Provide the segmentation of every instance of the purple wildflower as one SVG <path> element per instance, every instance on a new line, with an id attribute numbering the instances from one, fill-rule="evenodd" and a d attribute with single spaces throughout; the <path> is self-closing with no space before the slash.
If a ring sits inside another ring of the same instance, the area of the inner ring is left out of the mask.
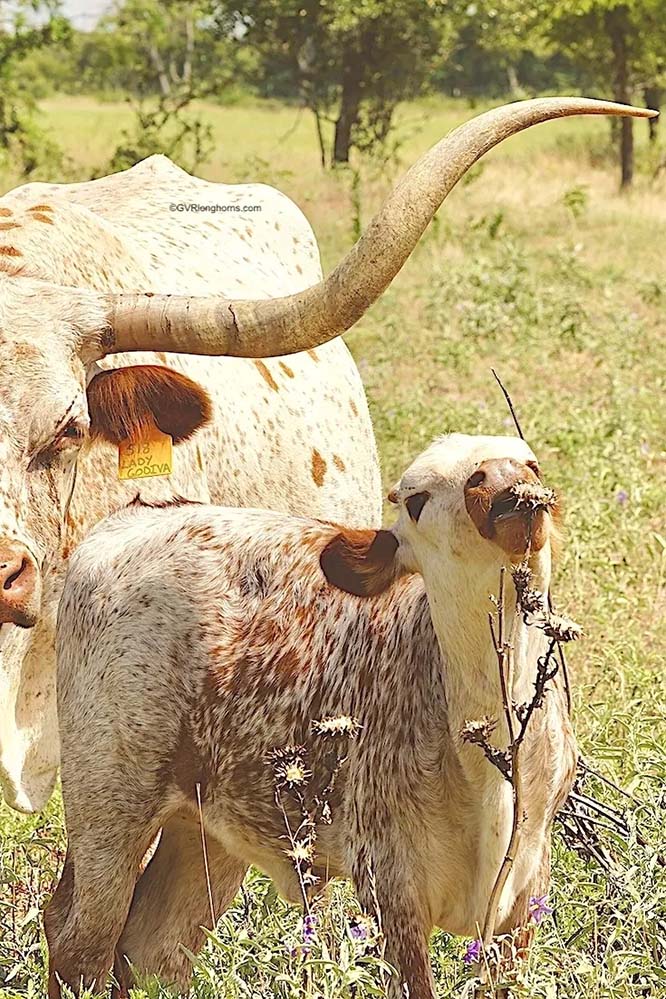
<path id="1" fill-rule="evenodd" d="M 305 915 L 303 920 L 302 939 L 304 947 L 309 949 L 316 940 L 316 928 L 317 918 L 315 914 Z"/>
<path id="2" fill-rule="evenodd" d="M 629 495 L 627 491 L 623 489 L 621 489 L 616 492 L 615 498 L 618 505 L 624 506 L 628 503 L 629 499 Z"/>
<path id="3" fill-rule="evenodd" d="M 464 964 L 469 967 L 480 960 L 482 952 L 482 941 L 477 939 L 468 942 L 463 958 Z"/>
<path id="4" fill-rule="evenodd" d="M 552 914 L 554 910 L 548 905 L 546 894 L 541 896 L 531 896 L 529 902 L 529 913 L 533 921 L 539 926 L 544 918 Z"/>
<path id="5" fill-rule="evenodd" d="M 350 934 L 352 939 L 356 942 L 361 942 L 366 940 L 368 936 L 368 930 L 367 926 L 360 922 L 351 924 L 350 929 Z"/>

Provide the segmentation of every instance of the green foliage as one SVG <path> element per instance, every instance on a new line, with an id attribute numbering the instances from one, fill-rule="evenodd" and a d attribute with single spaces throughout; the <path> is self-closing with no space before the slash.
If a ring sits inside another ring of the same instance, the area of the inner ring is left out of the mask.
<path id="1" fill-rule="evenodd" d="M 332 150 L 322 150 L 322 160 L 347 163 L 351 147 L 364 151 L 373 150 L 385 143 L 391 129 L 397 103 L 420 94 L 428 85 L 434 69 L 443 56 L 453 28 L 452 11 L 444 0 L 334 0 L 241 0 L 230 5 L 240 16 L 244 43 L 255 50 L 258 57 L 257 80 L 261 94 L 291 97 L 294 93 L 319 119 L 335 121 L 335 137 Z M 221 12 L 228 15 L 229 8 L 220 4 Z"/>
<path id="2" fill-rule="evenodd" d="M 100 72 L 110 88 L 126 91 L 135 116 L 132 126 L 121 134 L 121 140 L 109 162 L 100 167 L 99 174 L 127 168 L 153 153 L 164 153 L 191 171 L 207 159 L 212 150 L 210 128 L 192 107 L 194 101 L 214 94 L 223 89 L 232 78 L 233 62 L 230 57 L 234 49 L 232 42 L 215 30 L 212 15 L 213 5 L 207 0 L 189 0 L 185 3 L 168 0 L 124 0 L 113 13 L 102 19 L 93 37 L 83 45 L 80 56 L 90 72 Z"/>
<path id="3" fill-rule="evenodd" d="M 58 0 L 19 0 L 6 9 L 3 7 L 4 22 L 0 30 L 0 169 L 13 168 L 28 178 L 46 164 L 53 165 L 62 160 L 58 145 L 45 135 L 38 123 L 35 96 L 32 90 L 30 75 L 23 72 L 23 64 L 30 56 L 66 41 L 69 33 L 68 23 L 60 16 Z"/>
<path id="4" fill-rule="evenodd" d="M 663 55 L 666 44 L 666 25 L 662 0 L 542 0 L 528 5 L 516 0 L 480 0 L 468 8 L 480 45 L 513 67 L 513 72 L 534 54 L 541 57 L 569 67 L 567 77 L 586 92 L 612 97 L 620 103 L 642 102 L 645 95 L 654 101 L 666 86 L 666 64 Z M 622 185 L 629 186 L 633 174 L 633 124 L 629 118 L 613 124 L 622 172 Z M 561 83 L 553 71 L 549 85 Z"/>

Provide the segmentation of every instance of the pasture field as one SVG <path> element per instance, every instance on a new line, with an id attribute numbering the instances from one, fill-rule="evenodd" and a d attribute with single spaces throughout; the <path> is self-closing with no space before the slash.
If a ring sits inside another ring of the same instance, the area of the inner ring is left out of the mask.
<path id="1" fill-rule="evenodd" d="M 602 830 L 601 835 L 618 862 L 610 877 L 568 849 L 556 831 L 550 903 L 555 913 L 542 923 L 516 995 L 544 999 L 663 999 L 666 995 L 666 870 L 657 859 L 666 849 L 666 392 L 665 288 L 666 182 L 640 175 L 632 194 L 619 197 L 614 167 L 603 156 L 608 124 L 599 118 L 547 124 L 508 141 L 483 161 L 450 197 L 406 267 L 383 298 L 347 338 L 365 381 L 379 441 L 386 489 L 432 436 L 449 431 L 513 433 L 506 407 L 489 371 L 495 366 L 512 395 L 526 436 L 564 500 L 565 540 L 556 575 L 556 604 L 584 627 L 584 637 L 570 653 L 577 732 L 584 755 L 632 796 L 624 799 L 590 777 L 588 788 L 598 797 L 626 808 L 631 834 L 628 842 Z M 277 899 L 269 881 L 253 873 L 234 907 L 211 934 L 192 989 L 197 999 L 294 999 L 298 996 L 359 999 L 378 995 L 382 969 L 366 944 L 352 940 L 347 921 L 354 904 L 345 885 L 334 885 L 319 904 L 318 938 L 308 958 L 288 953 L 299 932 L 299 914 Z M 276 105 L 205 109 L 215 127 L 216 153 L 199 172 L 208 179 L 269 181 L 293 197 L 308 215 L 317 233 L 327 270 L 351 244 L 358 219 L 365 224 L 391 184 L 395 170 L 321 173 L 312 123 L 304 112 Z M 0 806 L 0 996 L 5 999 L 43 996 L 45 949 L 38 917 L 63 860 L 63 814 L 57 795 L 44 816 L 23 818 Z M 110 157 L 127 110 L 81 98 L 45 101 L 45 116 L 83 177 Z M 462 104 L 430 101 L 403 110 L 400 158 L 404 166 L 453 126 L 474 113 Z M 432 954 L 441 997 L 465 995 L 464 941 L 439 934 L 433 940 Z M 158 983 L 147 983 L 135 999 L 165 995 Z M 647 845 L 638 845 L 637 826 Z"/>

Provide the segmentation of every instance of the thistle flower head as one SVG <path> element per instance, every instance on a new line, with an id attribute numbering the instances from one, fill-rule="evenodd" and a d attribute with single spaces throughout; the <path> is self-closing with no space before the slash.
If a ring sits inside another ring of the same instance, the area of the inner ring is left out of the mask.
<path id="1" fill-rule="evenodd" d="M 357 720 L 349 716 L 339 716 L 335 717 L 329 717 L 319 720 L 313 721 L 312 726 L 313 732 L 318 736 L 322 738 L 332 739 L 341 738 L 355 738 L 361 727 Z"/>
<path id="2" fill-rule="evenodd" d="M 352 940 L 356 943 L 370 945 L 376 942 L 379 936 L 379 930 L 375 919 L 369 915 L 363 914 L 361 915 L 356 915 L 350 919 L 349 926 L 349 932 Z"/>
<path id="3" fill-rule="evenodd" d="M 314 857 L 314 844 L 311 838 L 310 838 L 295 841 L 292 849 L 286 852 L 296 865 L 304 864 L 312 864 Z"/>
<path id="4" fill-rule="evenodd" d="M 316 940 L 316 936 L 317 916 L 313 913 L 305 916 L 303 920 L 302 931 L 302 939 L 304 947 L 309 948 Z"/>
<path id="5" fill-rule="evenodd" d="M 306 785 L 312 775 L 305 764 L 305 749 L 302 745 L 297 747 L 288 747 L 284 749 L 275 749 L 269 755 L 269 762 L 273 768 L 275 781 L 278 786 L 286 786 L 290 789 Z"/>
<path id="6" fill-rule="evenodd" d="M 546 895 L 540 896 L 531 896 L 529 900 L 529 912 L 530 916 L 535 923 L 539 925 L 545 917 L 551 915 L 554 911 L 548 904 Z"/>
<path id="7" fill-rule="evenodd" d="M 516 591 L 519 596 L 529 588 L 532 578 L 532 573 L 526 562 L 521 562 L 511 568 L 511 573 Z"/>
<path id="8" fill-rule="evenodd" d="M 556 504 L 557 500 L 556 493 L 551 489 L 537 482 L 534 483 L 520 482 L 511 487 L 511 492 L 516 500 L 516 505 L 518 509 L 524 509 L 533 511 L 542 510 L 551 510 Z"/>
<path id="9" fill-rule="evenodd" d="M 578 639 L 582 633 L 582 628 L 571 619 L 557 615 L 551 614 L 543 626 L 543 630 L 548 637 L 562 643 L 573 641 Z"/>

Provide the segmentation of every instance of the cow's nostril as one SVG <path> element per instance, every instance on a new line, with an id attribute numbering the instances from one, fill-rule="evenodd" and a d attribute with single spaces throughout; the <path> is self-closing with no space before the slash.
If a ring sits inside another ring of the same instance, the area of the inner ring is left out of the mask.
<path id="1" fill-rule="evenodd" d="M 485 480 L 486 476 L 485 471 L 479 469 L 470 476 L 467 484 L 469 488 L 475 488 L 481 484 Z"/>
<path id="2" fill-rule="evenodd" d="M 24 558 L 22 561 L 20 566 L 17 571 L 10 575 L 5 581 L 3 585 L 3 589 L 8 590 L 12 587 L 13 583 L 20 577 L 26 568 L 27 564 L 27 560 Z M 2 567 L 6 569 L 6 565 Z"/>

